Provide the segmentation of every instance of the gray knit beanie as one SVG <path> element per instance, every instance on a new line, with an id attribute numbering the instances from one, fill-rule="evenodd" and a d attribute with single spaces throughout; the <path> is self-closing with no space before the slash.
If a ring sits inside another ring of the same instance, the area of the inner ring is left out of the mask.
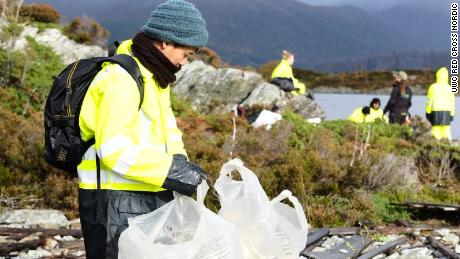
<path id="1" fill-rule="evenodd" d="M 208 34 L 205 22 L 201 15 L 200 11 L 191 3 L 181 0 L 169 0 L 166 2 L 161 4 L 152 12 L 150 17 L 146 24 L 142 27 L 142 31 L 150 38 L 162 40 L 166 42 L 174 43 L 185 46 L 196 47 L 202 47 L 206 45 L 208 38 Z"/>

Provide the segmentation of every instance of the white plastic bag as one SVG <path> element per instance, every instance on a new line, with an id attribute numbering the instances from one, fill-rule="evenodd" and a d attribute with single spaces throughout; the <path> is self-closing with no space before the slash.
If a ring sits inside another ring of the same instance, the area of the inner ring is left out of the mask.
<path id="1" fill-rule="evenodd" d="M 203 203 L 208 187 L 205 182 L 198 187 L 197 194 L 197 201 L 189 197 L 174 193 L 175 197 L 173 201 L 148 214 L 143 215 L 128 219 L 129 226 L 121 235 L 119 241 L 119 258 L 122 259 L 134 258 L 139 259 L 145 258 L 160 259 L 209 259 L 213 258 L 230 259 L 239 259 L 243 258 L 241 245 L 234 225 L 204 207 Z"/>
<path id="2" fill-rule="evenodd" d="M 285 190 L 277 197 L 270 202 L 256 175 L 244 166 L 242 161 L 238 159 L 234 159 L 224 164 L 221 170 L 220 175 L 215 184 L 215 188 L 218 194 L 221 205 L 220 215 L 236 225 L 243 247 L 245 258 L 250 259 L 285 259 L 298 258 L 300 253 L 304 248 L 306 244 L 308 232 L 308 227 L 306 218 L 301 205 L 298 200 L 294 197 L 290 191 Z M 242 181 L 236 181 L 231 179 L 231 173 L 234 169 L 241 175 Z M 287 198 L 294 206 L 294 208 L 280 202 Z"/>

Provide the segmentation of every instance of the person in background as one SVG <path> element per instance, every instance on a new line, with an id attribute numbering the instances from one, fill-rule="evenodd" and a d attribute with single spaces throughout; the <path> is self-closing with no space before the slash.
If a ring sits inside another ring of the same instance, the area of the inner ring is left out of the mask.
<path id="1" fill-rule="evenodd" d="M 412 91 L 410 87 L 407 82 L 408 78 L 407 74 L 403 71 L 393 72 L 395 83 L 392 90 L 390 98 L 383 111 L 384 115 L 389 111 L 389 123 L 396 123 L 401 125 L 410 123 L 410 119 L 409 108 L 411 107 Z"/>
<path id="2" fill-rule="evenodd" d="M 295 78 L 293 74 L 292 66 L 295 60 L 294 54 L 291 53 L 283 49 L 282 54 L 282 58 L 281 62 L 277 65 L 273 71 L 271 76 L 273 84 L 277 85 L 285 91 L 291 92 L 294 95 L 304 95 L 306 92 L 306 86 Z"/>
<path id="3" fill-rule="evenodd" d="M 382 120 L 386 122 L 388 122 L 388 117 L 385 116 L 382 109 L 380 108 L 381 106 L 381 102 L 379 98 L 373 98 L 370 103 L 370 110 L 369 119 L 372 123 L 373 122 L 377 120 Z"/>
<path id="4" fill-rule="evenodd" d="M 451 87 L 448 82 L 448 76 L 449 77 L 447 68 L 443 67 L 436 72 L 436 82 L 430 85 L 427 96 L 426 111 L 426 117 L 430 122 L 432 126 L 432 136 L 438 140 L 444 139 L 451 140 L 451 130 L 450 125 L 454 118 L 455 108 L 455 97 L 451 90 Z"/>
<path id="5" fill-rule="evenodd" d="M 378 120 L 382 120 L 386 122 L 388 122 L 388 118 L 384 116 L 383 112 L 380 108 L 380 99 L 376 98 L 373 98 L 370 103 L 370 106 L 359 107 L 354 110 L 352 114 L 347 119 L 356 123 L 361 123 L 365 122 L 370 123 L 374 122 Z"/>

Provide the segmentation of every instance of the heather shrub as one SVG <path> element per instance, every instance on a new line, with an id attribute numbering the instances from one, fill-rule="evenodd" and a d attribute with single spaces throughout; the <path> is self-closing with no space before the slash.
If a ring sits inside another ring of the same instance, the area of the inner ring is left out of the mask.
<path id="1" fill-rule="evenodd" d="M 36 3 L 34 4 L 26 5 L 22 5 L 19 14 L 22 18 L 31 21 L 47 23 L 59 23 L 61 18 L 61 17 L 58 11 L 50 5 L 41 3 Z"/>
<path id="2" fill-rule="evenodd" d="M 63 30 L 64 34 L 76 42 L 81 43 L 92 45 L 97 45 L 103 47 L 107 46 L 107 39 L 110 33 L 105 28 L 92 18 L 87 16 L 83 16 L 81 17 L 76 17 L 69 25 L 65 26 Z"/>

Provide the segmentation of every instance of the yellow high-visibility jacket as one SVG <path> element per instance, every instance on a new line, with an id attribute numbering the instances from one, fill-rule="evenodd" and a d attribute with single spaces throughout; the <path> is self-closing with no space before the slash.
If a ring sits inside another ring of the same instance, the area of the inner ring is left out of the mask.
<path id="1" fill-rule="evenodd" d="M 369 121 L 369 117 L 368 115 L 366 116 L 362 111 L 363 107 L 357 107 L 348 118 L 348 120 L 349 120 L 356 123 L 371 122 Z"/>
<path id="2" fill-rule="evenodd" d="M 293 71 L 291 65 L 286 60 L 282 59 L 281 61 L 273 71 L 271 77 L 272 79 L 276 77 L 285 78 L 291 78 L 293 81 L 294 87 L 299 89 L 298 91 L 294 91 L 290 92 L 296 95 L 302 95 L 306 93 L 306 86 L 295 78 L 293 74 Z"/>
<path id="3" fill-rule="evenodd" d="M 427 97 L 426 112 L 430 119 L 431 125 L 450 125 L 450 117 L 453 117 L 455 112 L 455 97 L 448 82 L 449 80 L 448 72 L 447 68 L 443 67 L 437 71 L 436 76 L 436 82 L 429 87 Z"/>
<path id="4" fill-rule="evenodd" d="M 357 107 L 348 118 L 348 120 L 349 120 L 356 123 L 361 123 L 365 122 L 370 123 L 374 122 L 379 119 L 385 120 L 387 123 L 388 119 L 384 115 L 382 110 L 380 109 L 376 110 L 372 108 L 370 108 L 370 113 L 369 115 L 365 115 L 362 111 L 363 107 Z"/>
<path id="5" fill-rule="evenodd" d="M 102 70 L 98 73 L 89 88 L 82 105 L 79 121 L 82 139 L 86 141 L 95 137 L 95 143 L 85 154 L 81 163 L 78 167 L 79 187 L 83 189 L 97 189 L 97 175 L 95 157 L 97 152 L 101 162 L 101 188 L 115 190 L 148 191 L 155 192 L 163 190 L 161 187 L 168 173 L 172 160 L 172 154 L 186 154 L 182 140 L 182 134 L 176 125 L 176 121 L 171 108 L 169 87 L 162 89 L 154 79 L 151 73 L 136 59 L 144 80 L 144 97 L 141 108 L 139 111 L 140 94 L 137 85 L 129 73 L 117 64 L 105 63 Z M 131 48 L 132 40 L 124 41 L 118 48 L 116 54 L 127 54 L 132 56 Z"/>
<path id="6" fill-rule="evenodd" d="M 368 117 L 369 122 L 374 122 L 379 119 L 384 120 L 382 121 L 388 122 L 388 117 L 384 116 L 383 110 L 381 109 L 379 109 L 375 110 L 374 108 L 370 108 L 370 114 L 366 117 Z"/>

